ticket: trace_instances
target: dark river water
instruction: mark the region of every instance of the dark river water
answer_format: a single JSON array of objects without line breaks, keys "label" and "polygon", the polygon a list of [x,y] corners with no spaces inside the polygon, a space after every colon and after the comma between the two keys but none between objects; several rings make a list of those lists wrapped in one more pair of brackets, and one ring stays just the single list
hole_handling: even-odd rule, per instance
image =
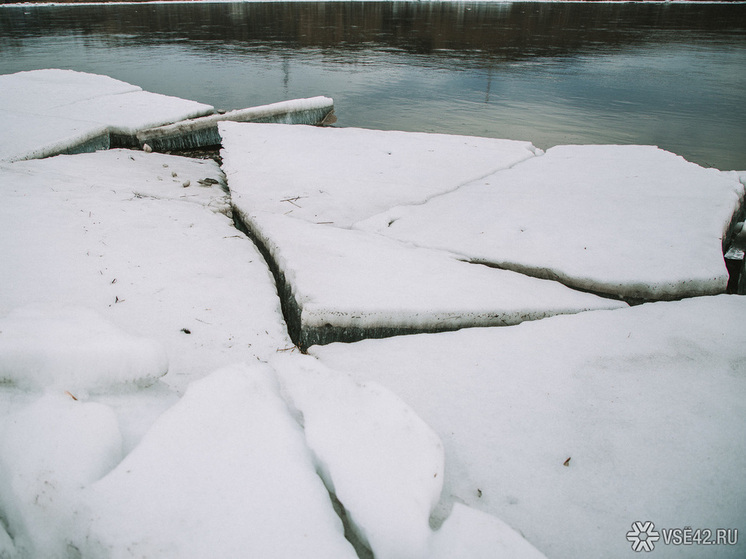
[{"label": "dark river water", "polygon": [[355,2],[173,3],[0,7],[0,74],[53,67],[105,74],[138,85],[147,90],[202,101],[223,109],[241,108],[294,98],[327,95],[334,99],[339,126],[441,132],[529,140],[541,148],[564,143],[655,144],[705,166],[746,170],[746,4],[638,3],[544,3]]}]

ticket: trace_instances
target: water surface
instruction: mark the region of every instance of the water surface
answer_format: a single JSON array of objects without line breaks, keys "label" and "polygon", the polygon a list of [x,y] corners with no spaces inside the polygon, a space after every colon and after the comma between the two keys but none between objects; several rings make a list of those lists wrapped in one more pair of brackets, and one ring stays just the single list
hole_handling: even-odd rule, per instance
[{"label": "water surface", "polygon": [[658,145],[705,166],[746,170],[746,4],[540,3],[338,2],[191,3],[21,6],[0,8],[0,73],[52,67],[106,74],[152,91],[201,101],[227,110],[293,98],[327,95],[334,99],[340,126],[439,132],[530,140],[542,148],[565,143],[629,143]]}]

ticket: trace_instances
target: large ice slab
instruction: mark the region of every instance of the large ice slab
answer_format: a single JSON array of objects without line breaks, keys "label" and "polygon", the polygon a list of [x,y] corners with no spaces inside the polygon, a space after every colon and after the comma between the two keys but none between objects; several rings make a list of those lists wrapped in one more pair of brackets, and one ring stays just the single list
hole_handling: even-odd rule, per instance
[{"label": "large ice slab", "polygon": [[28,304],[86,306],[126,332],[156,340],[166,348],[170,369],[163,380],[180,391],[194,378],[233,362],[262,360],[290,344],[271,273],[253,243],[234,227],[222,174],[215,162],[124,150],[99,152],[0,165],[0,263],[0,317]]},{"label": "large ice slab", "polygon": [[138,130],[212,113],[215,108],[198,102],[142,91],[140,87],[105,76],[67,70],[45,69],[0,76],[0,121],[2,128],[0,135],[0,161],[12,161],[45,157],[61,153],[74,153],[108,148],[110,134],[120,138],[133,137]]},{"label": "large ice slab", "polygon": [[136,449],[120,463],[114,471],[85,490],[78,525],[83,527],[73,542],[84,558],[152,557],[181,559],[213,557],[356,558],[353,548],[344,538],[343,526],[334,511],[330,497],[317,473],[300,427],[291,416],[280,394],[273,372],[267,365],[228,367],[192,384],[180,402],[161,416]]},{"label": "large ice slab", "polygon": [[618,296],[656,300],[725,292],[728,277],[723,258],[723,241],[744,198],[744,188],[735,173],[702,168],[670,153],[651,146],[560,146],[549,149],[545,154],[479,180],[421,205],[397,208],[365,221],[359,227],[420,245],[450,250],[468,259],[545,278],[557,279],[574,287]]},{"label": "large ice slab", "polygon": [[[743,503],[746,496],[746,440],[743,435],[746,424],[746,331],[743,327],[746,297],[722,295],[550,318],[506,328],[477,329],[312,347],[309,351],[328,366],[348,373],[360,382],[377,382],[397,393],[439,435],[444,444],[446,460],[444,496],[494,515],[518,530],[549,558],[624,556],[633,552],[626,536],[634,521],[653,521],[656,529],[710,526],[743,530]],[[665,546],[660,540],[655,547],[656,557],[700,557],[703,549],[696,546]],[[721,557],[743,557],[745,542],[740,540],[738,547],[717,546]]]},{"label": "large ice slab", "polygon": [[222,140],[223,165],[235,204],[252,210],[291,215],[311,222],[332,222],[335,226],[344,227],[397,205],[422,203],[432,196],[450,191],[465,183],[530,158],[540,151],[528,142],[449,135],[354,129],[223,122],[218,125]]},{"label": "large ice slab", "polygon": [[513,324],[561,313],[572,313],[592,309],[619,308],[623,303],[572,290],[556,282],[532,278],[513,272],[462,262],[443,252],[412,247],[378,235],[311,223],[290,217],[264,213],[247,214],[238,209],[253,235],[265,249],[275,268],[291,334],[302,348],[315,344],[416,332],[451,330],[464,327]]}]

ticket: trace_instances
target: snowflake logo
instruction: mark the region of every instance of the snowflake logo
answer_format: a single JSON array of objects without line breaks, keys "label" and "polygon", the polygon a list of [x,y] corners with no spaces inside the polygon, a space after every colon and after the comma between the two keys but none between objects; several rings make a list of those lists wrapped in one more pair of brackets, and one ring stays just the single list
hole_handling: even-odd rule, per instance
[{"label": "snowflake logo", "polygon": [[632,530],[628,531],[626,535],[627,540],[632,543],[632,550],[636,552],[645,551],[653,551],[655,542],[659,540],[660,536],[658,532],[654,530],[654,525],[652,521],[643,522],[637,521],[632,523]]}]

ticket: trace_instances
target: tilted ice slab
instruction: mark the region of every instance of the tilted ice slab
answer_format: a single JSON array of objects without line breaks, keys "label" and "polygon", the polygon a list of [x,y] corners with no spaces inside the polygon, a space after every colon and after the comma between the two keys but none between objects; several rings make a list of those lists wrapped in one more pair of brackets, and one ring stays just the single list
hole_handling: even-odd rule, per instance
[{"label": "tilted ice slab", "polygon": [[527,142],[449,135],[369,130],[350,128],[331,128],[226,122],[218,124],[222,142],[223,166],[235,204],[253,210],[288,215],[311,222],[330,222],[339,227],[344,227],[397,205],[422,203],[432,196],[450,191],[467,182],[533,157],[539,150]]},{"label": "tilted ice slab", "polygon": [[95,122],[74,120],[63,116],[49,116],[36,113],[27,113],[0,109],[0,122],[4,130],[0,134],[0,162],[42,158],[57,154],[94,151],[100,149],[108,149],[110,145],[108,126]]},{"label": "tilted ice slab", "polygon": [[176,123],[140,131],[137,135],[138,144],[147,144],[158,151],[173,149],[183,149],[221,145],[221,138],[218,128],[219,123],[225,121],[295,124],[310,124],[317,125],[328,121],[333,116],[333,99],[326,97],[318,96],[311,98],[290,100],[200,117]]},{"label": "tilted ice slab", "polygon": [[214,112],[214,108],[201,103],[143,91],[139,87],[105,76],[65,70],[45,69],[0,76],[0,117],[2,121],[2,132],[0,138],[0,161],[12,161],[44,157],[61,153],[70,153],[109,148],[109,134],[133,137],[139,129],[161,125]]},{"label": "tilted ice slab", "polygon": [[105,392],[114,386],[126,386],[141,387],[151,385],[168,372],[168,358],[162,345],[154,340],[128,334],[90,309],[82,307],[50,307],[42,305],[21,308],[0,319],[0,383],[13,385],[25,389],[69,391],[73,393]]},{"label": "tilted ice slab", "polygon": [[345,341],[415,332],[451,330],[469,326],[506,325],[562,313],[573,313],[591,309],[619,308],[623,303],[572,290],[556,282],[532,278],[513,272],[462,262],[443,252],[409,246],[378,235],[311,223],[285,216],[263,213],[246,214],[240,207],[239,212],[254,236],[264,248],[275,270],[291,335],[301,347],[333,341]]},{"label": "tilted ice slab", "polygon": [[648,299],[665,299],[724,292],[728,277],[723,258],[723,241],[744,198],[744,188],[735,173],[703,168],[653,146],[557,146],[538,156],[418,206],[394,208],[357,225],[362,228],[420,245],[449,250],[471,260],[540,277],[556,279],[574,287],[624,297]]},{"label": "tilted ice slab", "polygon": [[[505,328],[474,329],[313,347],[309,351],[329,367],[351,374],[358,382],[376,382],[395,392],[440,436],[446,456],[444,497],[493,514],[519,531],[549,558],[566,558],[634,555],[626,535],[634,521],[653,521],[656,529],[693,527],[743,529],[743,503],[746,498],[746,438],[742,437],[746,426],[746,331],[743,327],[746,297],[722,295],[640,305],[632,308],[555,317]],[[701,557],[699,546],[667,546],[658,540],[654,553],[663,557]],[[738,547],[718,546],[719,557],[743,557],[746,541],[739,537]]]},{"label": "tilted ice slab", "polygon": [[137,448],[106,477],[86,489],[82,498],[76,536],[73,543],[83,558],[111,558],[152,557],[181,559],[213,557],[356,558],[353,548],[344,538],[342,523],[335,513],[328,493],[317,474],[301,430],[281,398],[274,374],[267,365],[228,367],[191,384],[181,400],[159,418]]},{"label": "tilted ice slab", "polygon": [[160,341],[169,358],[169,372],[162,380],[180,391],[194,378],[232,362],[261,360],[290,344],[272,277],[255,245],[233,226],[222,174],[216,162],[125,150],[110,151],[0,164],[0,317],[28,304],[75,305],[90,308],[126,332]]},{"label": "tilted ice slab", "polygon": [[378,559],[423,558],[427,555],[431,534],[429,523],[431,513],[439,499],[443,482],[443,448],[438,436],[396,396],[386,389],[373,383],[360,385],[346,375],[331,371],[309,356],[289,355],[274,359],[272,364],[278,372],[291,403],[301,413],[307,445],[314,452],[320,473],[327,487],[343,505],[356,535]]}]

